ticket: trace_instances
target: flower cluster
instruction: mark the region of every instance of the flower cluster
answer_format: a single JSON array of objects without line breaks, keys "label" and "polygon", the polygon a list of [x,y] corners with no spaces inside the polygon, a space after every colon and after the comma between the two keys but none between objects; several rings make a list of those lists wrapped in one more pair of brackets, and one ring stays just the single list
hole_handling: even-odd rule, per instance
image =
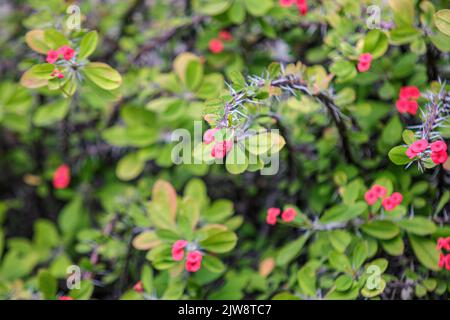
[{"label": "flower cluster", "polygon": [[295,3],[297,7],[300,14],[302,15],[306,15],[308,11],[308,5],[306,0],[279,0],[279,2],[280,6],[285,7],[290,7]]},{"label": "flower cluster", "polygon": [[359,72],[365,72],[369,70],[371,66],[372,59],[373,59],[371,54],[369,53],[364,53],[359,56],[359,58],[357,68]]},{"label": "flower cluster", "polygon": [[62,296],[57,299],[63,301],[70,300],[74,300],[72,297],[68,296]]},{"label": "flower cluster", "polygon": [[55,63],[58,59],[62,58],[67,61],[72,59],[75,55],[75,50],[69,46],[65,45],[56,50],[49,50],[47,53],[46,61],[51,64]]},{"label": "flower cluster", "polygon": [[70,169],[68,165],[64,164],[61,164],[55,171],[53,177],[53,184],[54,188],[59,189],[65,189],[70,183],[70,178],[71,180],[70,173]]},{"label": "flower cluster", "polygon": [[403,200],[403,196],[399,192],[395,192],[388,196],[387,195],[387,189],[380,185],[375,184],[365,193],[364,198],[368,205],[373,205],[379,200],[377,199],[382,199],[382,204],[383,208],[387,211],[391,211],[400,204]]},{"label": "flower cluster", "polygon": [[217,159],[223,159],[226,155],[231,149],[233,145],[233,143],[231,140],[217,141],[215,142],[215,135],[216,133],[219,129],[217,128],[212,128],[214,129],[209,129],[204,133],[203,140],[206,145],[210,144],[210,143],[214,142],[216,143],[214,145],[210,155]]},{"label": "flower cluster", "polygon": [[429,155],[434,164],[441,164],[446,162],[448,157],[447,150],[447,146],[445,142],[441,140],[438,140],[430,144],[426,139],[421,139],[414,142],[410,145],[406,151],[406,155],[411,159],[413,159],[417,157],[421,158],[425,155]]},{"label": "flower cluster", "polygon": [[[201,251],[195,250],[188,252],[186,258],[185,267],[188,272],[196,272],[200,269],[202,260],[202,256]],[[173,244],[172,249],[172,256],[173,260],[178,261],[183,261],[185,248],[189,243],[185,240],[178,240]]]},{"label": "flower cluster", "polygon": [[396,102],[396,106],[397,110],[401,113],[408,113],[412,115],[416,115],[418,109],[418,105],[417,100],[420,96],[420,92],[418,88],[414,86],[405,86],[400,89],[399,97],[397,101]]},{"label": "flower cluster", "polygon": [[233,38],[230,32],[226,31],[227,30],[224,30],[220,31],[217,38],[214,38],[209,41],[209,49],[212,53],[216,54],[222,52],[224,48],[224,46],[223,42],[226,41],[231,41]]},{"label": "flower cluster", "polygon": [[[446,268],[446,270],[450,270],[450,253],[445,254],[441,252],[440,255],[438,264],[439,268]],[[443,250],[450,251],[450,237],[446,237],[448,238],[439,238],[437,242],[437,249],[439,250]]]},{"label": "flower cluster", "polygon": [[[277,218],[280,214],[281,210],[278,208],[269,208],[267,212],[266,221],[267,224],[271,225],[275,225],[277,221]],[[296,210],[293,208],[287,208],[281,213],[281,217],[283,221],[288,222],[292,222],[295,218],[297,214]]]}]

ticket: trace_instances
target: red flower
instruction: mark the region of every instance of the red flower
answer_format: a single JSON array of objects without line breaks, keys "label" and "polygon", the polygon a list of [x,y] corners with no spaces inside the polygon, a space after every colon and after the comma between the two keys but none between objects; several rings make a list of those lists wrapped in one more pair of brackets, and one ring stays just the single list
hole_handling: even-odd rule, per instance
[{"label": "red flower", "polygon": [[62,296],[57,299],[59,300],[74,300],[72,297],[68,296]]},{"label": "red flower", "polygon": [[59,189],[65,189],[70,183],[70,169],[68,165],[64,164],[63,164],[58,167],[54,173],[53,180],[53,184],[54,188]]},{"label": "red flower", "polygon": [[64,45],[58,49],[58,52],[62,55],[65,60],[69,60],[73,58],[75,55],[75,50],[69,46],[68,45]]},{"label": "red flower", "polygon": [[403,99],[401,98],[396,101],[396,106],[397,110],[401,113],[407,113],[409,110],[409,101],[407,99]]},{"label": "red flower", "polygon": [[418,99],[420,96],[420,92],[418,88],[414,86],[405,86],[401,88],[400,91],[399,95],[400,99]]},{"label": "red flower", "polygon": [[415,158],[417,156],[417,152],[416,154],[410,147],[406,150],[406,155],[411,159]]},{"label": "red flower", "polygon": [[440,253],[438,265],[439,268],[443,268],[445,266],[447,258],[446,257],[444,254]]},{"label": "red flower", "polygon": [[223,30],[219,32],[218,36],[220,40],[227,41],[231,41],[233,38],[232,34],[228,31],[227,30]]},{"label": "red flower", "polygon": [[187,271],[190,272],[197,272],[200,268],[201,267],[202,255],[199,251],[195,250],[197,251],[192,251],[188,253],[185,266]]},{"label": "red flower", "polygon": [[431,160],[436,164],[441,164],[446,162],[448,157],[446,151],[442,151],[440,152],[432,152],[431,155]]},{"label": "red flower", "polygon": [[209,49],[212,53],[216,54],[222,52],[224,48],[224,46],[221,40],[217,39],[214,38],[209,41]]},{"label": "red flower", "polygon": [[359,59],[357,67],[357,68],[359,72],[365,72],[369,70],[371,65],[372,59],[372,55],[369,53],[364,53],[359,56]]},{"label": "red flower", "polygon": [[372,205],[376,203],[378,199],[378,197],[376,193],[371,189],[367,191],[364,196],[365,200],[366,201],[368,205]]},{"label": "red flower", "polygon": [[58,60],[59,56],[59,52],[54,50],[50,50],[47,52],[47,56],[46,59],[47,63],[51,63],[52,64]]},{"label": "red flower", "polygon": [[279,0],[279,2],[280,6],[285,7],[289,7],[296,1],[294,0]]},{"label": "red flower", "polygon": [[307,2],[306,0],[297,0],[297,7],[299,11],[300,14],[304,16],[305,15],[306,15],[308,11],[308,7]]},{"label": "red flower", "polygon": [[441,237],[439,239],[438,237],[437,246],[438,250],[440,250],[444,249],[450,251],[450,237],[445,238]]},{"label": "red flower", "polygon": [[440,140],[433,142],[430,147],[432,152],[438,152],[447,151],[447,145],[444,141]]},{"label": "red flower", "polygon": [[446,257],[446,262],[445,266],[446,270],[450,271],[450,254],[447,254]]},{"label": "red flower", "polygon": [[408,113],[412,115],[416,115],[419,106],[416,100],[420,97],[420,92],[417,87],[413,86],[406,86],[401,88],[399,94],[399,98],[396,102],[396,106],[398,111],[401,113]]},{"label": "red flower", "polygon": [[388,198],[383,199],[382,204],[383,208],[387,211],[392,211],[397,205],[395,201],[390,197],[386,197]]},{"label": "red flower", "polygon": [[394,192],[390,197],[393,202],[397,205],[401,204],[402,200],[403,202],[403,197],[401,193],[397,192]]},{"label": "red flower", "polygon": [[215,133],[220,130],[217,128],[212,128],[214,129],[210,129],[206,130],[203,136],[203,140],[205,144],[209,144],[215,140]]},{"label": "red flower", "polygon": [[410,147],[412,151],[416,153],[420,153],[424,151],[428,148],[428,141],[425,139],[422,139],[418,140],[413,143],[412,143]]},{"label": "red flower", "polygon": [[216,142],[211,152],[211,154],[214,158],[219,159],[221,159],[225,157],[227,153],[231,150],[233,143],[232,145],[232,141],[219,141],[221,142]]},{"label": "red flower", "polygon": [[283,211],[281,216],[282,220],[286,222],[290,222],[294,220],[297,213],[295,209],[293,208],[287,208],[287,209]]},{"label": "red flower", "polygon": [[142,283],[142,281],[137,282],[133,287],[133,290],[138,293],[142,293],[144,290]]},{"label": "red flower", "polygon": [[173,260],[177,261],[181,261],[183,259],[184,255],[184,249],[187,245],[187,241],[185,240],[179,240],[175,242],[172,247],[172,256]]},{"label": "red flower", "polygon": [[409,100],[411,101],[408,101],[408,108],[407,112],[412,115],[416,115],[419,106],[417,102],[418,101],[413,100]]},{"label": "red flower", "polygon": [[271,225],[275,225],[277,220],[277,216],[281,215],[280,214],[280,209],[278,208],[269,208],[267,212],[266,221],[267,224]]},{"label": "red flower", "polygon": [[387,192],[386,188],[380,185],[375,184],[377,185],[372,186],[371,190],[373,191],[378,198],[384,198],[386,196]]}]

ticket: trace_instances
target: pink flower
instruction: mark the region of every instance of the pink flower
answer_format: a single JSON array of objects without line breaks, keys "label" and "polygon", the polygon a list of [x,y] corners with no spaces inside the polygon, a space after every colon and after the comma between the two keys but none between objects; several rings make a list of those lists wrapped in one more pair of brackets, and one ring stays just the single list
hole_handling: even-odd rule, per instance
[{"label": "pink flower", "polygon": [[397,110],[401,113],[407,113],[409,110],[409,101],[407,99],[403,99],[401,98],[396,101],[396,106]]},{"label": "pink flower", "polygon": [[431,160],[436,164],[442,164],[446,162],[448,157],[448,156],[445,150],[440,152],[432,152],[431,155]]},{"label": "pink flower", "polygon": [[277,220],[277,216],[281,215],[280,214],[280,209],[278,208],[269,208],[267,212],[266,221],[267,224],[271,225],[275,225]]},{"label": "pink flower", "polygon": [[359,56],[359,59],[357,67],[357,68],[359,72],[365,72],[369,70],[371,65],[372,59],[372,55],[369,53],[364,53]]},{"label": "pink flower", "polygon": [[307,2],[306,0],[297,0],[297,7],[299,11],[299,12],[302,16],[306,15],[308,11],[308,7]]},{"label": "pink flower", "polygon": [[220,40],[227,41],[231,41],[233,38],[232,34],[228,31],[227,30],[223,30],[219,32],[218,36]]},{"label": "pink flower", "polygon": [[58,60],[59,56],[59,52],[54,50],[50,50],[47,52],[47,56],[46,59],[47,63],[51,63],[52,64]]},{"label": "pink flower", "polygon": [[417,153],[412,150],[411,147],[409,147],[406,152],[406,155],[411,159],[415,158],[417,155]]},{"label": "pink flower", "polygon": [[142,293],[144,290],[143,286],[141,281],[137,282],[133,287],[133,290],[138,293]]},{"label": "pink flower", "polygon": [[409,100],[411,101],[408,101],[408,110],[407,112],[412,115],[416,115],[419,106],[417,102],[418,101],[413,100]]},{"label": "pink flower", "polygon": [[216,54],[222,52],[224,48],[224,46],[221,40],[217,39],[211,39],[209,42],[209,49],[212,53]]},{"label": "pink flower", "polygon": [[391,197],[386,197],[388,198],[383,199],[382,204],[383,208],[387,211],[392,211],[397,205]]},{"label": "pink flower", "polygon": [[232,141],[218,141],[220,142],[216,142],[211,152],[211,154],[214,158],[219,159],[221,159],[225,157],[227,153],[231,150],[233,144]]},{"label": "pink flower", "polygon": [[445,238],[441,237],[439,239],[438,237],[437,246],[438,250],[444,249],[450,251],[450,237]]},{"label": "pink flower", "polygon": [[410,147],[412,151],[416,153],[420,153],[424,151],[428,148],[428,141],[425,139],[421,139],[412,143]]},{"label": "pink flower", "polygon": [[401,204],[402,200],[403,202],[403,197],[401,193],[397,192],[394,192],[390,197],[393,202],[397,205]]},{"label": "pink flower", "polygon": [[55,171],[53,177],[53,184],[54,188],[59,189],[65,189],[70,183],[70,178],[71,180],[70,173],[70,169],[68,165],[64,164],[61,164]]},{"label": "pink flower", "polygon": [[288,7],[292,6],[292,4],[296,1],[294,0],[279,0],[279,2],[280,6],[284,7]]},{"label": "pink flower", "polygon": [[203,136],[203,140],[205,144],[209,144],[215,140],[215,133],[220,130],[217,128],[212,128],[214,129],[210,129],[206,130]]},{"label": "pink flower", "polygon": [[378,197],[376,193],[371,189],[365,193],[364,198],[368,205],[372,205],[376,203],[378,199]]},{"label": "pink flower", "polygon": [[186,247],[187,243],[187,241],[185,240],[179,240],[175,242],[172,247],[172,256],[173,260],[177,261],[181,261],[183,259],[184,255],[184,248]]},{"label": "pink flower", "polygon": [[375,184],[377,185],[372,186],[371,190],[373,191],[378,198],[384,198],[386,196],[387,192],[386,188],[380,185]]},{"label": "pink flower", "polygon": [[447,145],[444,141],[440,140],[436,141],[431,144],[431,151],[434,152],[438,152],[447,151]]},{"label": "pink flower", "polygon": [[399,95],[401,99],[417,99],[420,97],[420,93],[419,89],[415,86],[405,86],[401,88],[400,91]]},{"label": "pink flower", "polygon": [[446,262],[446,260],[447,260],[445,255],[442,253],[440,253],[438,265],[439,268],[443,268],[445,266]]},{"label": "pink flower", "polygon": [[58,49],[58,52],[62,55],[65,60],[69,60],[73,58],[75,55],[75,50],[69,46],[68,45],[64,45]]},{"label": "pink flower", "polygon": [[74,300],[72,297],[68,296],[62,296],[57,299],[59,300],[64,300],[62,301],[67,300]]},{"label": "pink flower", "polygon": [[287,208],[287,209],[283,211],[281,216],[282,220],[286,222],[290,222],[294,220],[297,213],[295,209],[291,208]]},{"label": "pink flower", "polygon": [[447,254],[446,257],[446,264],[445,266],[446,270],[450,271],[450,254]]},{"label": "pink flower", "polygon": [[190,272],[197,272],[200,268],[201,267],[202,255],[199,251],[195,250],[197,251],[192,251],[187,254],[187,256],[185,266],[187,271]]}]

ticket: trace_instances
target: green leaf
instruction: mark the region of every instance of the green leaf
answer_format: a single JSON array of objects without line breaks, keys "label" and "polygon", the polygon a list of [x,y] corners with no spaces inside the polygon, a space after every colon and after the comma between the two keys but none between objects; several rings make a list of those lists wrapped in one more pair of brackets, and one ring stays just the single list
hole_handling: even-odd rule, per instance
[{"label": "green leaf", "polygon": [[364,40],[363,51],[365,53],[371,53],[374,59],[381,57],[387,51],[388,47],[388,39],[387,35],[383,32],[377,29],[373,29],[367,33]]},{"label": "green leaf", "polygon": [[214,273],[223,273],[225,270],[225,266],[221,261],[220,259],[211,255],[205,255],[202,260],[202,266],[203,266],[211,272]]},{"label": "green leaf", "polygon": [[235,233],[227,230],[225,231],[222,230],[209,236],[201,241],[200,240],[200,245],[206,250],[215,253],[224,253],[229,251],[233,249],[237,242],[237,237]]},{"label": "green leaf", "polygon": [[394,237],[399,234],[400,230],[393,222],[385,220],[377,220],[373,221],[360,225],[363,232],[373,237],[383,240],[388,240]]},{"label": "green leaf", "polygon": [[346,291],[350,289],[353,283],[353,279],[348,275],[346,274],[342,274],[337,278],[335,282],[336,290],[339,291]]},{"label": "green leaf", "polygon": [[201,14],[214,16],[222,13],[226,11],[230,6],[232,2],[231,0],[223,0],[219,1],[215,0],[194,0],[192,4],[194,10]]},{"label": "green leaf", "polygon": [[413,25],[415,16],[414,1],[412,0],[389,0],[389,4],[394,14],[394,19],[396,26],[400,27],[405,26],[409,26]]},{"label": "green leaf", "polygon": [[346,255],[342,253],[336,251],[332,251],[328,257],[330,265],[335,269],[342,272],[351,273],[352,269],[350,261]]},{"label": "green leaf", "polygon": [[405,219],[397,221],[397,225],[401,228],[405,230],[409,233],[412,233],[416,235],[426,235],[434,233],[437,229],[436,225],[430,220],[426,218],[422,217],[415,217],[411,219]]},{"label": "green leaf", "polygon": [[122,77],[116,70],[112,68],[108,65],[104,63],[98,62],[93,62],[86,65],[82,70],[83,74],[96,85],[101,88],[105,90],[113,90],[117,88],[121,85],[122,81]]},{"label": "green leaf", "polygon": [[254,16],[262,16],[264,15],[272,8],[273,4],[272,0],[245,0],[245,4],[249,13]]},{"label": "green leaf", "polygon": [[403,165],[407,164],[412,161],[410,160],[406,154],[407,148],[408,147],[402,146],[396,146],[389,151],[388,155],[390,159],[394,164],[399,165]]},{"label": "green leaf", "polygon": [[368,246],[366,242],[367,241],[359,241],[358,243],[353,250],[352,255],[352,266],[354,270],[358,270],[363,264],[368,257]]},{"label": "green leaf", "polygon": [[69,100],[58,100],[46,105],[40,106],[35,113],[33,117],[33,124],[37,126],[43,127],[51,125],[63,119],[66,115],[69,110]]},{"label": "green leaf", "polygon": [[414,132],[410,130],[404,130],[402,134],[402,137],[404,142],[409,145],[416,141],[415,137]]},{"label": "green leaf", "polygon": [[98,35],[96,31],[90,31],[84,35],[80,42],[79,52],[78,53],[77,57],[80,61],[81,60],[88,58],[95,50],[97,46],[98,40]]},{"label": "green leaf", "polygon": [[361,215],[367,211],[367,205],[364,201],[360,201],[350,205],[339,204],[325,211],[323,215],[319,221],[324,224],[335,222],[345,222],[353,219]]},{"label": "green leaf", "polygon": [[260,155],[267,154],[270,149],[271,154],[279,152],[284,145],[285,145],[285,141],[283,137],[278,134],[274,132],[270,132],[264,131],[264,132],[253,135],[246,139],[245,142],[246,147],[249,152],[255,155]]},{"label": "green leaf", "polygon": [[[233,206],[233,202],[229,200],[225,199],[220,199],[215,201],[214,201],[211,206],[207,209],[204,215],[204,218],[209,222],[221,222],[228,218],[232,215],[234,211]],[[195,198],[198,199],[198,197]]]},{"label": "green leaf", "polygon": [[297,278],[298,284],[303,293],[311,297],[316,297],[316,268],[310,265],[306,265],[300,269],[297,274]]},{"label": "green leaf", "polygon": [[439,31],[448,36],[450,36],[450,10],[448,9],[442,9],[444,10],[440,10],[433,15],[433,20],[435,24]]},{"label": "green leaf", "polygon": [[438,264],[439,256],[439,251],[437,250],[435,242],[425,238],[409,234],[409,240],[412,248],[418,260],[422,265],[431,270],[435,271],[439,270]]},{"label": "green leaf", "polygon": [[34,30],[27,32],[25,36],[25,40],[28,46],[35,51],[42,54],[47,54],[47,52],[52,49],[51,48],[46,42],[44,38],[44,31],[42,30]]},{"label": "green leaf", "polygon": [[403,254],[404,252],[404,244],[403,240],[401,236],[397,236],[389,240],[385,240],[381,241],[381,244],[384,250],[385,251],[389,254],[393,256],[399,256]]},{"label": "green leaf", "polygon": [[71,289],[69,295],[75,300],[89,300],[91,297],[94,290],[93,283],[89,280],[82,280],[80,283],[80,287],[78,290],[77,288]]},{"label": "green leaf", "polygon": [[202,80],[203,76],[203,64],[198,60],[192,60],[187,63],[186,72],[185,77],[184,75],[185,83],[186,87],[190,90],[193,91],[199,86]]},{"label": "green leaf", "polygon": [[135,178],[141,174],[145,166],[145,162],[140,159],[138,153],[130,153],[125,156],[119,160],[116,169],[116,174],[119,179],[127,181]]},{"label": "green leaf", "polygon": [[147,264],[145,264],[142,269],[141,275],[141,279],[143,287],[145,291],[146,292],[152,294],[154,290],[154,286],[153,273],[152,268]]},{"label": "green leaf", "polygon": [[356,68],[355,67],[350,61],[344,60],[339,60],[332,64],[329,70],[333,73],[343,82],[353,79],[357,74]]},{"label": "green leaf", "polygon": [[290,242],[282,247],[278,252],[277,256],[276,257],[276,264],[280,266],[283,266],[287,264],[299,254],[309,237],[309,233],[305,233],[305,234],[301,236],[295,240]]},{"label": "green leaf", "polygon": [[39,290],[42,292],[44,299],[50,300],[48,299],[54,300],[56,296],[57,288],[57,280],[53,277],[49,271],[45,270],[41,270],[39,273],[38,278],[38,282]]},{"label": "green leaf", "polygon": [[38,245],[42,247],[54,248],[59,245],[60,241],[59,237],[58,232],[54,224],[48,220],[40,219],[35,222],[34,227],[34,242]]},{"label": "green leaf", "polygon": [[135,237],[132,242],[133,247],[138,250],[148,250],[153,248],[157,246],[160,242],[155,232],[153,231],[144,231]]},{"label": "green leaf", "polygon": [[402,28],[398,28],[390,30],[389,34],[391,43],[396,45],[400,45],[410,43],[420,36],[420,31],[412,27],[404,27]]},{"label": "green leaf", "polygon": [[343,253],[351,241],[351,236],[347,231],[341,230],[335,230],[327,232],[328,236],[329,239],[333,247],[339,252]]},{"label": "green leaf", "polygon": [[239,174],[244,172],[247,168],[249,164],[249,162],[245,154],[245,150],[243,148],[240,143],[236,143],[227,155],[226,160],[226,170],[232,174]]},{"label": "green leaf", "polygon": [[51,64],[39,64],[34,66],[25,72],[22,76],[20,80],[21,85],[28,88],[37,88],[48,85],[48,80],[52,79],[51,74],[55,67]]},{"label": "green leaf", "polygon": [[384,290],[386,286],[386,282],[382,277],[380,280],[380,288],[378,289],[369,290],[365,285],[364,288],[361,289],[361,295],[367,298],[372,298],[377,296],[381,294]]},{"label": "green leaf", "polygon": [[51,49],[55,50],[59,48],[64,45],[69,45],[69,41],[67,40],[63,34],[55,29],[46,29],[44,32],[44,38],[46,43]]},{"label": "green leaf", "polygon": [[227,11],[228,17],[233,23],[238,24],[238,25],[243,23],[245,19],[246,13],[245,7],[243,2],[241,1],[233,1],[233,3],[229,10]]}]

